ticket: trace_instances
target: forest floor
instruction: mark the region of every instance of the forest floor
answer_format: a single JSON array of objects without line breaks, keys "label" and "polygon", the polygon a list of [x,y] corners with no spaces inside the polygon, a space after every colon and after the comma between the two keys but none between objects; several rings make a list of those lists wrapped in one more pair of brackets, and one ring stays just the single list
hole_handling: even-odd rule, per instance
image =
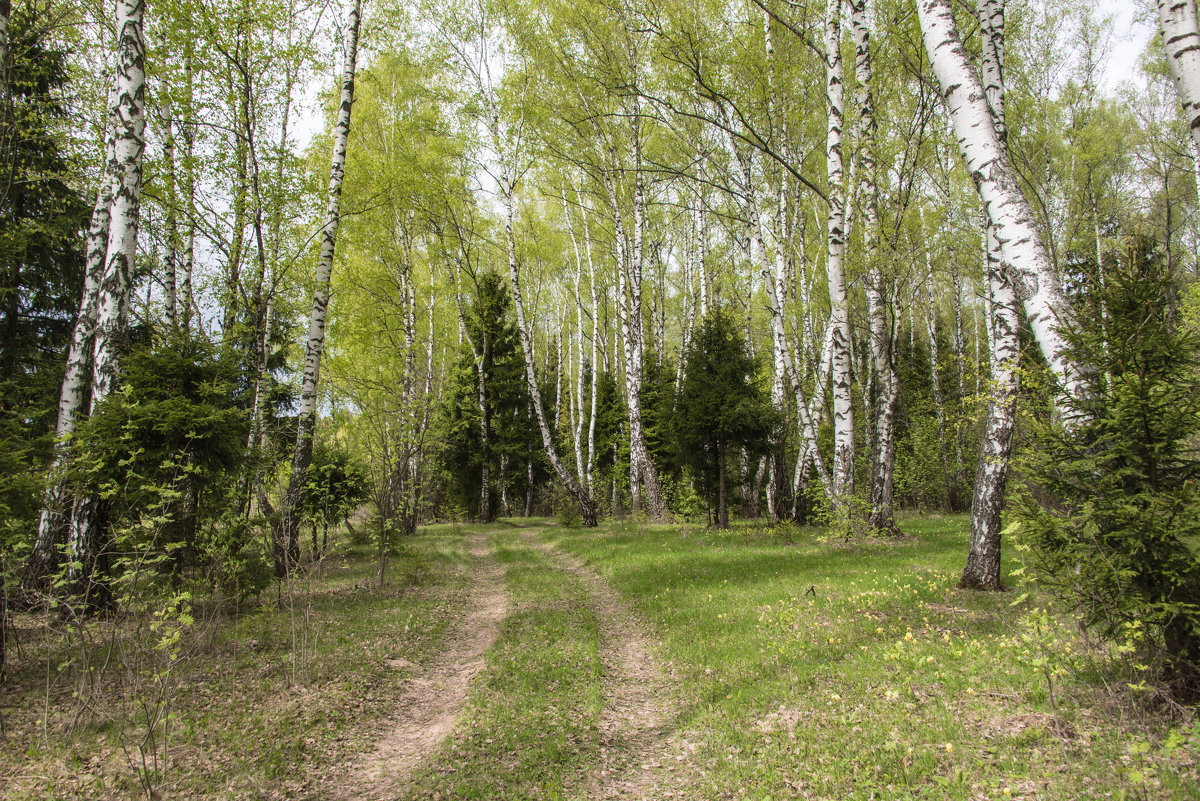
[{"label": "forest floor", "polygon": [[1200,727],[1195,716],[1157,704],[1137,667],[1090,642],[1033,587],[992,595],[953,589],[965,547],[965,518],[931,516],[902,520],[906,538],[846,543],[816,530],[738,524],[731,532],[607,521],[596,530],[564,529],[544,520],[425,527],[389,560],[389,580],[379,588],[369,547],[347,547],[249,612],[236,616],[197,604],[175,659],[167,659],[132,617],[82,628],[30,614],[17,618],[19,648],[0,699],[5,735],[0,755],[0,798],[522,799],[1200,798]]}]

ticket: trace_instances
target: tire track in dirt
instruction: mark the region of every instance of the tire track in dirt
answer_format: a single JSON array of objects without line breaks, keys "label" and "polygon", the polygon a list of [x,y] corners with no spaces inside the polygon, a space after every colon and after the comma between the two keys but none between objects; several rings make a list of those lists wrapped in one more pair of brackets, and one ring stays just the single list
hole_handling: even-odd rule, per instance
[{"label": "tire track in dirt", "polygon": [[600,765],[582,788],[590,799],[658,799],[660,781],[676,711],[669,685],[651,651],[649,637],[644,627],[605,580],[575,556],[541,541],[532,531],[524,530],[520,533],[528,545],[544,553],[560,567],[580,579],[591,595],[599,623],[602,705],[599,717]]},{"label": "tire track in dirt", "polygon": [[495,640],[508,608],[504,570],[485,542],[488,532],[480,532],[472,538],[469,549],[473,561],[471,590],[466,605],[468,612],[450,631],[446,645],[419,677],[408,679],[409,685],[382,733],[374,751],[364,754],[328,783],[319,798],[336,800],[395,798],[415,769],[436,750],[444,738],[451,733],[466,703],[472,681],[485,665],[485,653]]}]

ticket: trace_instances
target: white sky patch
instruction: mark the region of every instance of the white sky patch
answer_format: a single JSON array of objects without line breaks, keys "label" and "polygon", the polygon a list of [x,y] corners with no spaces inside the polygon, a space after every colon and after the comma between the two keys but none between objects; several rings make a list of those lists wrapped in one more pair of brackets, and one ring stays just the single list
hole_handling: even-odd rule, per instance
[{"label": "white sky patch", "polygon": [[1117,88],[1122,83],[1128,81],[1139,87],[1145,87],[1145,79],[1139,67],[1140,58],[1157,34],[1153,15],[1148,17],[1142,3],[1129,0],[1098,0],[1097,9],[1098,15],[1111,15],[1113,24],[1112,47],[1102,83],[1102,90],[1106,96],[1114,96]]}]

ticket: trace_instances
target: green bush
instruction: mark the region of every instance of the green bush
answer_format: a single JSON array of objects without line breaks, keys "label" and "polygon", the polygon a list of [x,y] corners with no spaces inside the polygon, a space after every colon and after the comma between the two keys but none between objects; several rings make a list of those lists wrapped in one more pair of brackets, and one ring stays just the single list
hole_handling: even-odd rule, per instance
[{"label": "green bush", "polygon": [[1143,244],[1136,246],[1080,301],[1075,324],[1064,329],[1073,362],[1090,367],[1081,392],[1061,402],[1060,419],[1038,428],[1028,471],[1038,490],[1020,504],[1017,515],[1041,579],[1076,609],[1082,624],[1115,641],[1132,626],[1146,628],[1145,653],[1138,655],[1157,666],[1178,696],[1193,698],[1200,695],[1200,505],[1195,488],[1200,469],[1193,443],[1200,428],[1200,340],[1181,325],[1175,304],[1175,288],[1156,253]]},{"label": "green bush", "polygon": [[571,503],[566,503],[559,506],[555,514],[557,525],[567,528],[581,528],[583,523],[581,514],[577,504]]}]

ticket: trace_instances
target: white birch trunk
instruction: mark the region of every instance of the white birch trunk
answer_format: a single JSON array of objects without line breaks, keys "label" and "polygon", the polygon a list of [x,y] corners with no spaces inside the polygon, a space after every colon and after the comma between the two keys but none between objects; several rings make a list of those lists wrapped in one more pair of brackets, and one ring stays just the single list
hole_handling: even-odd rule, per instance
[{"label": "white birch trunk", "polygon": [[118,358],[123,332],[120,325],[131,289],[131,278],[136,252],[143,164],[145,117],[145,81],[143,21],[144,4],[139,0],[120,0],[117,5],[117,77],[112,116],[114,128],[114,170],[104,273],[100,290],[93,355],[93,381],[91,405],[93,409],[115,389],[119,372]]},{"label": "white birch trunk", "polygon": [[86,240],[86,261],[83,292],[67,356],[65,372],[61,386],[56,427],[56,441],[34,549],[27,572],[27,582],[40,583],[56,566],[56,549],[66,541],[70,499],[63,482],[63,471],[69,458],[69,439],[75,429],[78,417],[85,404],[87,360],[96,321],[100,287],[103,275],[110,218],[113,159],[113,139],[110,133],[106,150],[106,167],[101,177]]},{"label": "white birch trunk", "polygon": [[[990,312],[988,319],[991,375],[987,424],[981,441],[972,503],[968,559],[959,583],[963,588],[1000,590],[1001,512],[1005,497],[1007,472],[1010,460],[1019,386],[1019,323],[1016,306],[1017,300],[1003,260],[1003,248],[995,223],[986,217],[983,225],[987,290]],[[983,75],[994,128],[1000,141],[1005,139],[1003,64],[1004,0],[986,0],[979,9],[983,40]]]},{"label": "white birch trunk", "polygon": [[877,129],[871,88],[873,82],[870,47],[870,35],[866,13],[866,0],[850,0],[851,25],[855,46],[855,70],[857,81],[856,103],[858,107],[858,162],[863,182],[861,217],[868,269],[865,281],[869,330],[869,369],[874,391],[874,440],[871,485],[871,509],[868,525],[874,532],[889,535],[899,532],[894,520],[895,414],[899,379],[894,365],[892,327],[888,322],[878,231],[878,191],[875,152]]},{"label": "white birch trunk", "polygon": [[[583,404],[584,389],[583,382],[583,310],[582,287],[583,258],[575,231],[564,187],[562,194],[563,212],[575,258],[574,288],[575,296],[576,328],[574,341],[575,367],[572,421],[573,442],[577,477],[584,486],[591,487],[584,467],[583,428],[584,423]],[[593,374],[596,366],[593,360]]]},{"label": "white birch trunk", "polygon": [[661,490],[656,469],[650,455],[644,432],[640,395],[643,384],[645,353],[645,331],[642,310],[643,279],[645,256],[645,231],[647,224],[646,202],[641,160],[640,105],[635,98],[632,120],[634,151],[634,231],[632,259],[630,263],[630,329],[633,335],[632,363],[627,365],[627,385],[631,447],[631,465],[635,454],[638,465],[637,473],[645,487],[648,510],[652,519],[658,522],[666,522],[668,518],[666,505]]},{"label": "white birch trunk", "polygon": [[1068,321],[1071,313],[1058,278],[1035,224],[1031,208],[1022,192],[998,132],[984,88],[961,44],[949,0],[918,0],[918,9],[924,41],[942,91],[962,154],[996,232],[1007,273],[1023,303],[1031,329],[1056,378],[1062,383],[1065,391],[1073,395],[1082,390],[1080,367],[1071,363],[1057,326]]},{"label": "white birch trunk", "polygon": [[[99,289],[93,345],[92,410],[116,388],[119,375],[119,357],[124,338],[132,272],[136,251],[143,167],[145,116],[145,74],[144,7],[142,0],[118,0],[116,7],[116,79],[111,116],[113,128],[112,188],[103,275]],[[84,595],[86,604],[107,603],[107,595],[103,582],[92,583],[94,567],[103,550],[102,500],[97,497],[76,499],[68,541],[69,577],[74,591]],[[99,596],[90,596],[94,588]]]},{"label": "white birch trunk", "polygon": [[274,551],[276,575],[281,577],[287,574],[299,558],[298,538],[299,510],[304,498],[307,471],[311,462],[318,401],[318,384],[321,358],[323,351],[332,267],[340,218],[340,200],[343,182],[354,92],[361,7],[361,0],[354,0],[348,14],[340,102],[336,126],[327,201],[326,218],[322,229],[320,250],[315,279],[315,290],[306,343],[306,352],[298,413],[298,427],[296,447],[289,484],[284,501],[281,524],[275,533]]},{"label": "white birch trunk", "polygon": [[1001,514],[1005,496],[1007,472],[1010,461],[1019,387],[1019,336],[1016,294],[1004,275],[1004,268],[998,257],[996,238],[989,233],[987,284],[992,306],[993,345],[995,356],[989,395],[988,417],[980,447],[971,512],[968,559],[958,586],[973,589],[996,590],[1001,589],[1000,578]]},{"label": "white birch trunk", "polygon": [[584,246],[589,268],[589,286],[592,314],[592,331],[590,404],[587,443],[586,476],[586,490],[588,498],[594,498],[595,429],[597,418],[598,386],[600,367],[598,359],[598,352],[600,339],[599,318],[599,309],[596,284],[596,274],[586,208],[581,205],[584,231]]},{"label": "white birch trunk", "polygon": [[841,52],[841,0],[828,0],[826,8],[825,35],[827,126],[826,146],[829,206],[827,218],[827,276],[831,307],[831,324],[833,331],[832,369],[831,373],[833,402],[834,448],[832,479],[834,496],[842,503],[853,490],[854,452],[854,425],[851,368],[851,337],[844,267],[846,194],[843,159],[844,91]]},{"label": "white birch trunk", "polygon": [[[944,395],[941,385],[939,344],[937,338],[937,320],[935,280],[928,243],[924,242],[922,248],[924,257],[925,275],[922,281],[926,291],[926,312],[925,316],[926,330],[930,344],[930,377],[935,407],[935,414],[938,422],[940,453],[946,487],[945,503],[947,507],[953,507],[954,484],[947,457],[947,426]],[[922,235],[927,236],[926,230],[922,224]],[[922,213],[922,223],[925,217]]]},{"label": "white birch trunk", "polygon": [[1200,148],[1200,27],[1195,0],[1157,0],[1159,24],[1168,66],[1172,75],[1193,142]]}]

